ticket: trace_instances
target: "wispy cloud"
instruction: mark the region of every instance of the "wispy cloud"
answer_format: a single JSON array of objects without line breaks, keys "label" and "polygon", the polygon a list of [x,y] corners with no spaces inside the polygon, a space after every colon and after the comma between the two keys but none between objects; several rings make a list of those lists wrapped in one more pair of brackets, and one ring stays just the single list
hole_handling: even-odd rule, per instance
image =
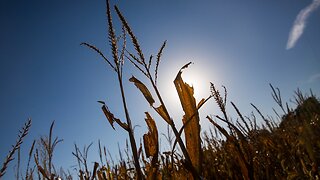
[{"label": "wispy cloud", "polygon": [[320,5],[320,0],[313,0],[313,2],[309,5],[300,11],[295,20],[293,26],[289,35],[289,38],[287,44],[286,49],[290,49],[290,48],[294,47],[297,41],[303,33],[304,30],[306,26],[306,22],[311,13],[317,9]]}]

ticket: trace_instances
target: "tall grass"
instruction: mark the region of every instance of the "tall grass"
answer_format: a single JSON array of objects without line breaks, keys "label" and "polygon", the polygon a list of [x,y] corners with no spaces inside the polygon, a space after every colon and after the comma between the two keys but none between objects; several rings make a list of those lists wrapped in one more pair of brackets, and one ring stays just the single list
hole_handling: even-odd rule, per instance
[{"label": "tall grass", "polygon": [[16,151],[19,151],[20,147],[23,142],[23,140],[27,135],[31,126],[31,119],[28,119],[28,120],[25,124],[23,128],[19,132],[18,138],[15,144],[15,145],[12,146],[12,148],[7,156],[4,161],[2,168],[0,170],[0,178],[4,175],[7,169],[9,163],[13,160],[14,160],[14,157],[13,157]]},{"label": "tall grass", "polygon": [[[176,120],[172,118],[158,88],[157,81],[159,75],[158,70],[166,44],[165,40],[156,56],[150,55],[147,61],[138,40],[129,24],[116,5],[114,9],[122,25],[121,34],[117,35],[113,25],[112,8],[107,0],[108,37],[112,54],[112,60],[107,57],[96,47],[88,43],[81,43],[98,53],[116,75],[119,84],[122,106],[126,120],[124,121],[118,118],[109,109],[106,102],[100,100],[101,108],[112,128],[117,124],[128,133],[128,141],[124,150],[119,149],[120,161],[116,163],[106,148],[99,142],[99,162],[93,162],[93,167],[90,167],[88,156],[90,147],[94,144],[87,145],[82,150],[75,144],[75,150],[71,153],[77,161],[76,177],[72,177],[70,171],[57,170],[52,162],[55,147],[62,141],[58,137],[53,138],[54,121],[50,127],[48,136],[41,136],[36,147],[34,141],[30,149],[26,173],[21,179],[73,179],[90,180],[97,179],[101,180],[110,179],[245,179],[319,179],[320,168],[320,102],[314,94],[304,95],[299,89],[295,93],[295,102],[296,108],[291,108],[288,103],[283,102],[279,89],[270,85],[273,98],[282,111],[281,113],[274,110],[278,121],[269,116],[263,115],[257,106],[251,104],[255,112],[248,116],[243,115],[235,103],[227,99],[227,89],[223,86],[220,91],[212,82],[210,87],[211,95],[196,102],[194,95],[193,88],[182,79],[182,72],[187,69],[191,62],[182,67],[177,74],[174,82],[179,98],[177,104],[181,104],[184,114],[182,119],[183,125],[179,129],[175,124]],[[148,130],[143,136],[143,141],[137,146],[126,99],[126,89],[124,89],[123,67],[124,61],[129,61],[146,79],[140,80],[133,76],[128,80],[141,92],[143,97],[156,113],[158,117],[152,117],[150,112],[145,112],[145,120]],[[212,125],[208,132],[200,133],[200,121],[199,110],[208,100],[214,100],[220,111],[220,115],[209,115],[201,121],[208,120]],[[21,131],[16,143],[5,160],[0,173],[0,178],[4,175],[9,162],[13,160],[13,156],[19,148],[31,125],[30,119]],[[168,130],[165,136],[171,147],[170,151],[160,152],[158,123],[162,123],[158,119],[167,124]],[[236,112],[238,117],[231,117],[229,107]],[[147,87],[143,81],[149,81],[151,86]],[[175,151],[177,144],[182,152]],[[258,124],[258,120],[262,120],[263,124]],[[20,165],[20,158],[18,158],[18,168]],[[129,38],[132,43],[127,43]],[[19,167],[17,177],[19,179]]]}]

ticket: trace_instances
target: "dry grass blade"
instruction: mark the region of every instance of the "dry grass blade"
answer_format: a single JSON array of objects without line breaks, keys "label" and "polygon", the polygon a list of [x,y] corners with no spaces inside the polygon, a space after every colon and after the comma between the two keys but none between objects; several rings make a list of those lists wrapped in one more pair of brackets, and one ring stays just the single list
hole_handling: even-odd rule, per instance
[{"label": "dry grass blade", "polygon": [[[198,103],[197,107],[197,111],[196,112],[195,111],[193,115],[186,120],[185,121],[185,122],[180,129],[178,133],[179,133],[179,135],[180,137],[182,133],[187,124],[189,124],[189,123],[192,119],[194,116],[198,114],[198,112],[203,105],[211,98],[214,97],[210,95],[208,98],[204,99],[204,98]],[[173,144],[172,150],[171,150],[173,154],[176,145],[177,143],[177,139],[176,139]]]},{"label": "dry grass blade", "polygon": [[44,167],[43,169],[39,164],[37,167],[39,172],[40,172],[44,179],[45,178],[47,180],[51,180],[47,175],[45,169],[44,171]]},{"label": "dry grass blade", "polygon": [[94,180],[95,179],[97,174],[97,170],[99,166],[99,163],[95,162],[94,161],[94,165],[92,173],[91,180]]},{"label": "dry grass blade", "polygon": [[[242,122],[243,122],[246,127],[247,128],[243,130],[245,130],[245,132],[249,132],[250,130],[250,129],[247,123],[239,110],[236,105],[232,102],[231,103],[232,105],[236,111]],[[239,125],[241,126],[240,123]]]},{"label": "dry grass blade", "polygon": [[35,146],[36,141],[34,140],[30,149],[28,157],[28,161],[26,169],[26,174],[25,179],[28,180],[30,175],[31,175],[31,171],[29,175],[29,172],[30,168],[29,170],[30,163],[32,156],[33,150]]},{"label": "dry grass blade", "polygon": [[147,177],[148,180],[151,179],[149,180],[157,179],[158,167],[158,159],[159,149],[158,132],[155,121],[154,120],[147,111],[146,113],[145,111],[146,116],[145,120],[147,124],[148,128],[148,133],[144,134],[143,139],[145,149],[146,157],[150,158],[152,157],[151,161],[151,165],[146,167]]},{"label": "dry grass blade", "polygon": [[149,90],[148,89],[143,83],[133,76],[129,79],[129,81],[134,83],[135,85],[141,92],[149,103],[151,107],[153,105],[155,101],[152,96]]},{"label": "dry grass blade", "polygon": [[172,121],[166,112],[164,106],[162,105],[158,106],[160,107],[154,108],[157,113],[169,124],[173,124],[172,123],[171,121]]},{"label": "dry grass blade", "polygon": [[166,42],[165,40],[159,51],[157,55],[157,59],[155,69],[155,84],[157,84],[158,70],[158,69],[160,62],[163,50],[165,48],[167,40]]},{"label": "dry grass blade", "polygon": [[52,138],[53,134],[53,130],[54,124],[55,121],[53,121],[50,127],[49,136],[50,137],[45,138],[41,137],[40,140],[42,141],[40,141],[44,147],[48,156],[48,171],[51,176],[53,167],[52,163],[53,153],[55,148],[57,144],[63,141],[62,139],[58,139],[58,137],[54,138],[54,141]]},{"label": "dry grass blade", "polygon": [[197,110],[198,109],[202,106],[204,105],[207,100],[213,96],[211,96],[207,99],[203,98],[200,100],[197,106]]},{"label": "dry grass blade", "polygon": [[183,72],[181,71],[185,69],[187,68],[188,68],[188,66],[194,63],[190,62],[186,64],[179,70],[179,72]]},{"label": "dry grass blade", "polygon": [[20,175],[20,169],[21,155],[21,148],[18,148],[18,151],[17,156],[18,156],[17,160],[17,164],[15,170],[16,168],[16,175],[15,176],[17,180],[19,179]]},{"label": "dry grass blade", "polygon": [[40,172],[43,177],[43,179],[50,180],[50,179],[47,174],[45,170],[39,163],[38,155],[38,151],[37,150],[35,156],[34,154],[34,158],[38,171],[39,180],[41,178],[40,176]]},{"label": "dry grass blade", "polygon": [[78,146],[75,144],[74,143],[75,152],[72,152],[72,155],[76,157],[79,169],[80,171],[81,169],[81,164],[83,163],[81,157],[79,153],[80,152]]},{"label": "dry grass blade", "polygon": [[81,162],[83,164],[84,168],[84,172],[83,172],[80,165],[79,164],[80,168],[79,172],[81,172],[82,171],[82,173],[79,173],[88,178],[85,178],[89,180],[90,174],[88,167],[88,154],[89,150],[93,143],[90,143],[88,147],[84,146],[83,151],[82,153],[76,145],[75,146],[76,153],[73,152],[72,154],[78,159],[78,162]]},{"label": "dry grass blade", "polygon": [[117,70],[113,65],[104,55],[98,48],[94,46],[87,43],[81,43],[81,45],[84,45],[95,51],[111,66],[111,68],[117,72]]},{"label": "dry grass blade", "polygon": [[122,122],[121,120],[115,117],[114,118],[113,112],[112,114],[106,105],[105,102],[101,101],[97,101],[102,104],[102,107],[101,107],[105,115],[113,129],[115,129],[113,123],[116,122],[124,129],[127,131],[129,130],[129,128],[127,124]]},{"label": "dry grass blade", "polygon": [[188,85],[188,84],[184,82],[181,76],[182,72],[182,69],[187,68],[190,63],[189,63],[183,67],[178,73],[174,81],[175,86],[179,96],[181,104],[185,114],[183,118],[183,123],[186,124],[188,119],[191,119],[189,123],[185,126],[185,130],[186,146],[192,162],[192,164],[196,169],[199,172],[201,172],[201,146],[199,116],[197,108],[197,105],[194,96],[193,97],[194,92],[193,88]]},{"label": "dry grass blade", "polygon": [[214,121],[211,117],[207,116],[207,119],[221,132],[228,140],[233,142],[234,141],[234,137],[230,136],[226,130]]},{"label": "dry grass blade", "polygon": [[10,162],[14,159],[13,156],[15,153],[20,147],[20,146],[23,142],[23,140],[28,133],[31,126],[31,119],[28,119],[28,120],[25,124],[21,131],[18,131],[21,133],[18,136],[18,138],[15,145],[12,146],[12,150],[11,150],[6,158],[0,171],[0,178],[5,174],[7,167],[9,163]]},{"label": "dry grass blade", "polygon": [[[141,72],[147,77],[149,77],[149,76],[139,65],[128,56],[125,54],[125,56],[129,61],[130,62]],[[134,59],[133,57],[135,56],[132,57],[129,53],[129,55]]]},{"label": "dry grass blade", "polygon": [[224,122],[228,124],[228,127],[232,128],[236,133],[240,139],[242,141],[246,141],[245,138],[245,137],[242,133],[235,125],[228,121],[218,116],[216,116],[217,118]]},{"label": "dry grass blade", "polygon": [[264,121],[268,127],[271,132],[273,131],[273,126],[271,125],[269,120],[265,118],[263,114],[261,112],[255,105],[251,103],[251,105],[258,113]]},{"label": "dry grass blade", "polygon": [[145,151],[147,158],[152,157],[150,156],[154,157],[158,154],[159,150],[158,137],[158,133],[157,128],[155,122],[148,112],[145,112],[146,116],[145,120],[147,124],[149,132],[143,136]]},{"label": "dry grass blade", "polygon": [[[252,166],[246,160],[240,146],[239,147],[239,143],[233,135],[229,135],[229,133],[222,127],[215,122],[213,120],[211,117],[207,116],[207,118],[214,126],[218,128],[218,129],[227,139],[227,141],[231,142],[235,148],[236,158],[241,168],[242,175],[243,175],[245,179],[254,179],[253,176]],[[241,144],[244,144],[245,139],[240,130],[237,128],[231,123],[223,119],[218,116],[216,116],[216,117],[230,125],[229,127],[230,127],[234,128],[240,138],[242,142]]]},{"label": "dry grass blade", "polygon": [[279,88],[276,88],[276,89],[270,84],[269,83],[270,88],[271,86],[272,92],[271,94],[276,103],[277,103],[284,113],[286,113],[286,111],[284,109],[281,96]]},{"label": "dry grass blade", "polygon": [[115,129],[113,124],[115,120],[115,119],[114,115],[110,112],[108,108],[105,104],[105,102],[101,101],[97,101],[102,104],[103,104],[102,107],[101,107],[105,115],[113,129]]},{"label": "dry grass blade", "polygon": [[101,145],[100,138],[98,141],[99,155],[101,165],[103,166],[103,162],[102,157],[103,155]]},{"label": "dry grass blade", "polygon": [[[130,57],[138,63],[138,64],[143,65],[144,65],[139,59],[138,57],[137,57],[126,49],[126,51],[125,49],[126,53],[128,53]],[[127,56],[127,58],[128,58],[128,57]]]}]

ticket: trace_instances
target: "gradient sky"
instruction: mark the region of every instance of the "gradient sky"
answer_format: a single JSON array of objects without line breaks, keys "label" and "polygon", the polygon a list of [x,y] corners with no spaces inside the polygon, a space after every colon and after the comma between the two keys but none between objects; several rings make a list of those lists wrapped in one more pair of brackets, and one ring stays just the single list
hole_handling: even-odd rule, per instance
[{"label": "gradient sky", "polygon": [[[244,115],[249,115],[253,110],[249,103],[254,103],[263,113],[270,114],[276,105],[272,99],[269,83],[280,88],[284,101],[290,101],[298,87],[306,94],[311,88],[315,94],[320,95],[320,11],[317,4],[310,9],[304,9],[319,1],[303,0],[267,0],[245,0],[239,1],[203,0],[199,1],[183,0],[164,0],[158,1],[136,0],[112,0],[110,4],[117,4],[132,27],[147,57],[151,54],[156,54],[164,40],[168,41],[159,70],[159,87],[178,125],[182,115],[180,105],[172,82],[179,68],[191,60],[195,63],[182,73],[188,82],[195,85],[196,98],[209,96],[209,81],[220,87],[224,84],[228,89],[229,100],[235,102]],[[54,134],[65,140],[55,148],[54,163],[74,172],[70,167],[77,164],[71,153],[75,142],[81,147],[94,143],[89,155],[90,163],[98,160],[98,138],[111,151],[115,160],[119,159],[118,146],[124,147],[127,134],[117,124],[115,132],[110,126],[104,116],[97,101],[101,100],[106,101],[111,111],[118,117],[124,120],[119,90],[115,74],[97,54],[87,48],[80,46],[80,42],[89,42],[100,48],[111,59],[107,38],[105,8],[105,2],[101,0],[97,1],[80,0],[74,1],[57,0],[53,1],[31,0],[27,1],[9,0],[0,0],[0,7],[0,129],[1,144],[0,149],[0,162],[2,162],[16,139],[19,130],[29,117],[34,121],[30,132],[22,146],[22,166],[24,166],[31,143],[36,138],[48,134],[51,122],[55,120]],[[127,81],[131,75],[135,75],[144,82],[148,82],[126,62],[125,67],[125,85],[129,108],[135,128],[136,138],[139,144],[140,138],[146,131],[144,120],[144,111],[153,111],[135,86]],[[203,129],[208,129],[210,125],[205,118],[207,114],[219,114],[213,100],[205,106],[200,115]],[[165,133],[166,124],[152,112],[161,132]],[[162,138],[162,148],[166,149],[166,141]],[[294,44],[288,44],[289,34]],[[235,112],[229,105],[230,113]],[[8,173],[12,172],[12,165]],[[119,20],[114,16],[114,21]]]}]

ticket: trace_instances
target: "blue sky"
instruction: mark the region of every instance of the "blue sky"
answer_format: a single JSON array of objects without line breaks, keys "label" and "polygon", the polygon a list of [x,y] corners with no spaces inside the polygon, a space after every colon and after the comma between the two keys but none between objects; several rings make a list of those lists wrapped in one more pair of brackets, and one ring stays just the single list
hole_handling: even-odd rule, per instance
[{"label": "blue sky", "polygon": [[[159,70],[159,87],[178,125],[182,115],[180,105],[172,82],[179,68],[191,60],[195,63],[182,74],[190,84],[194,84],[197,98],[209,96],[209,81],[214,83],[219,87],[224,84],[228,89],[229,99],[238,105],[243,114],[248,115],[253,110],[250,106],[250,102],[261,108],[262,112],[269,114],[276,106],[271,97],[269,83],[280,88],[284,100],[289,101],[298,87],[305,93],[311,88],[315,94],[320,95],[320,18],[319,1],[278,0],[260,1],[247,0],[237,1],[204,0],[200,1],[182,0],[171,1],[167,0],[155,1],[139,0],[135,1],[117,0],[110,3],[118,5],[135,32],[147,57],[151,54],[156,54],[164,40],[168,41]],[[29,117],[34,121],[30,132],[22,146],[22,154],[26,156],[33,140],[48,133],[51,122],[55,120],[54,134],[63,139],[63,143],[59,144],[54,155],[55,164],[67,169],[76,164],[75,158],[72,157],[73,143],[77,143],[81,147],[94,142],[89,158],[92,162],[98,160],[97,145],[99,138],[114,155],[115,160],[119,157],[117,147],[124,147],[127,134],[117,126],[115,132],[108,124],[97,101],[101,100],[106,101],[111,111],[118,117],[124,120],[119,90],[115,74],[97,54],[79,44],[86,41],[97,46],[111,59],[111,54],[107,41],[105,1],[65,1],[61,0],[49,1],[32,0],[28,1],[2,0],[0,4],[0,119],[1,123],[0,132],[1,137],[0,158],[4,159],[11,146],[15,142],[18,131]],[[125,86],[129,107],[134,124],[138,125],[135,130],[138,143],[146,128],[144,121],[144,111],[153,112],[133,84],[127,81],[132,74],[138,77],[144,82],[148,82],[127,62],[125,66]],[[219,114],[213,101],[207,104],[201,112],[202,129],[207,129],[210,125],[204,117],[209,114]],[[162,132],[165,132],[165,123],[157,116],[153,114]],[[288,46],[289,34],[294,30],[296,26],[295,35],[289,36],[296,42]],[[164,139],[162,139],[162,149],[166,148]],[[28,158],[23,156],[22,163]],[[116,15],[113,20],[117,21]],[[229,110],[233,112],[230,105]]]}]

